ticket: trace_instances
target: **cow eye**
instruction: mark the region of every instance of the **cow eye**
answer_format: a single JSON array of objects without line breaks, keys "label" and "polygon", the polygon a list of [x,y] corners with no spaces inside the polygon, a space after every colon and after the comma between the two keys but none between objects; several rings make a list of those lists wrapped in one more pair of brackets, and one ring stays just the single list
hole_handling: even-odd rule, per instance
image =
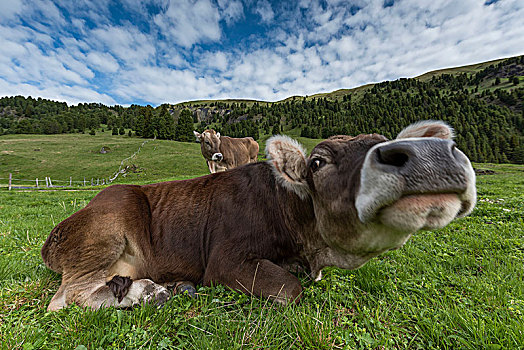
[{"label": "cow eye", "polygon": [[325,161],[319,158],[316,158],[312,160],[310,164],[310,167],[313,172],[315,172],[321,167],[325,164]]}]

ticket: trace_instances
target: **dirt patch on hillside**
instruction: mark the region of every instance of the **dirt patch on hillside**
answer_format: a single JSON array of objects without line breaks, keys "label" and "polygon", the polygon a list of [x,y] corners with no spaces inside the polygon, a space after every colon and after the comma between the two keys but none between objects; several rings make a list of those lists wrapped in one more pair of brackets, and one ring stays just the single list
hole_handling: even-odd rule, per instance
[{"label": "dirt patch on hillside", "polygon": [[488,79],[493,78],[499,77],[500,78],[507,78],[515,76],[520,76],[524,75],[524,65],[515,63],[514,64],[502,66],[495,72],[491,73],[486,76]]},{"label": "dirt patch on hillside", "polygon": [[496,173],[495,171],[488,169],[479,169],[475,168],[474,170],[476,175],[492,175]]}]

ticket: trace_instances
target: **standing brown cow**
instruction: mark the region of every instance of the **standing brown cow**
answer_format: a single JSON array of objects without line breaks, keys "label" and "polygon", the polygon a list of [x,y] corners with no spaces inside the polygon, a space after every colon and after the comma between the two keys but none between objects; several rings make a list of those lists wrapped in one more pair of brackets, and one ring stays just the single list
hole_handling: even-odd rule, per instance
[{"label": "standing brown cow", "polygon": [[476,203],[475,175],[469,160],[453,143],[451,129],[444,123],[431,121],[408,126],[392,141],[378,134],[333,137],[318,144],[308,157],[297,142],[285,136],[276,136],[268,140],[266,150],[269,161],[250,164],[227,171],[188,180],[145,185],[114,185],[103,190],[85,207],[60,223],[53,229],[42,249],[42,257],[47,266],[62,275],[62,283],[47,309],[56,310],[73,303],[96,308],[112,306],[127,307],[144,302],[164,302],[170,295],[165,285],[223,284],[235,289],[284,303],[299,299],[302,289],[299,279],[285,268],[295,265],[302,266],[316,280],[321,279],[321,269],[327,266],[356,269],[383,252],[401,247],[417,230],[442,228],[454,219],[469,214]]},{"label": "standing brown cow", "polygon": [[256,162],[259,149],[258,143],[252,137],[240,138],[234,138],[223,136],[211,129],[207,129],[201,134],[196,131],[193,131],[197,141],[201,143],[201,150],[203,155],[206,160],[211,173],[229,170],[238,166],[249,163]]}]

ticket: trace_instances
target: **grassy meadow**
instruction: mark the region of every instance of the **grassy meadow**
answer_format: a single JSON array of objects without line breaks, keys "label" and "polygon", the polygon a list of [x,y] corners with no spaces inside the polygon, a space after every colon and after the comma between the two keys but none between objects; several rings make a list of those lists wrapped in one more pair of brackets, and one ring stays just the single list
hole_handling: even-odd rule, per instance
[{"label": "grassy meadow", "polygon": [[[70,177],[77,186],[85,179],[90,184],[91,179],[108,179],[119,170],[122,161],[124,166],[130,166],[134,169],[116,179],[114,183],[144,183],[164,180],[189,178],[209,173],[207,165],[201,154],[199,143],[194,142],[190,143],[164,140],[146,140],[141,138],[124,136],[113,136],[110,130],[104,132],[98,131],[96,135],[82,134],[40,135],[0,135],[0,187],[7,187],[10,172],[13,178],[13,186],[35,186],[35,179],[39,177],[39,186],[45,185],[45,177],[50,177],[55,185],[68,185]],[[300,132],[299,128],[286,133],[298,138],[309,151],[321,140],[297,137]],[[259,141],[260,147],[259,159],[264,159],[265,142],[270,136],[263,134]],[[99,153],[102,147],[109,148],[109,152],[104,154]],[[140,149],[133,158],[127,159]]]},{"label": "grassy meadow", "polygon": [[[31,180],[33,186],[35,178],[45,182],[45,177],[49,175],[57,186],[71,177],[73,181],[83,181],[84,177],[89,180],[93,178],[108,179],[119,169],[121,161],[133,155],[146,139],[124,136],[112,136],[111,131],[99,132],[95,135],[83,134],[44,135],[5,135],[0,137],[0,179],[0,183],[5,185],[9,173],[13,173],[13,178]],[[126,161],[123,165],[136,166],[135,172],[129,172],[124,179],[119,177],[117,182],[152,181],[159,179],[175,177],[189,177],[205,174],[209,171],[200,153],[199,143],[188,143],[159,140],[151,140],[146,142],[135,157]],[[102,147],[109,147],[109,152],[104,154],[99,153]],[[15,184],[23,184],[19,181]]]},{"label": "grassy meadow", "polygon": [[[471,216],[456,221],[444,229],[417,233],[403,248],[374,259],[359,270],[349,271],[333,268],[325,269],[323,281],[314,283],[306,276],[301,276],[305,290],[301,304],[282,307],[217,286],[213,288],[198,287],[198,299],[176,294],[162,309],[148,305],[128,310],[109,309],[93,311],[74,306],[54,313],[46,313],[46,307],[60,284],[60,276],[44,267],[39,250],[53,226],[84,206],[99,190],[89,188],[84,191],[10,191],[0,187],[0,349],[178,349],[237,349],[244,348],[305,349],[522,349],[524,339],[524,166],[478,164],[474,167],[496,171],[491,175],[477,176],[479,202]],[[51,177],[58,179],[93,177],[107,178],[117,170],[121,160],[133,154],[144,140],[125,136],[114,137],[107,132],[96,135],[13,135],[0,137],[0,177],[11,171],[15,178]],[[194,177],[208,172],[198,144],[156,140],[148,142],[131,162],[144,171],[117,179],[119,183],[141,183],[169,179]],[[97,153],[103,145],[112,149],[107,155]],[[310,150],[316,141],[308,140],[306,147]]]}]

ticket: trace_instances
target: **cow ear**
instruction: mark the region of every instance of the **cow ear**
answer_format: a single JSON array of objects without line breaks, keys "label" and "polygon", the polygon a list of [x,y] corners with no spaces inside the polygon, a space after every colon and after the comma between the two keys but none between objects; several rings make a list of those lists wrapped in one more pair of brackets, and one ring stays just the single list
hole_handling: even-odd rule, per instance
[{"label": "cow ear", "polygon": [[217,138],[220,138],[220,134],[218,131],[216,134]]},{"label": "cow ear", "polygon": [[200,139],[202,135],[196,131],[193,131],[194,134],[196,138],[197,143],[198,142],[200,142]]},{"label": "cow ear", "polygon": [[272,167],[275,176],[278,182],[289,190],[295,192],[299,197],[304,198],[308,195],[308,188],[306,180],[307,171],[306,158],[306,153],[302,146],[295,140],[283,135],[278,135],[270,138],[266,144],[266,154],[269,162]]},{"label": "cow ear", "polygon": [[398,134],[397,139],[409,138],[418,137],[435,137],[443,139],[452,139],[454,136],[454,132],[452,128],[444,122],[440,121],[422,121],[410,125],[403,130]]}]

